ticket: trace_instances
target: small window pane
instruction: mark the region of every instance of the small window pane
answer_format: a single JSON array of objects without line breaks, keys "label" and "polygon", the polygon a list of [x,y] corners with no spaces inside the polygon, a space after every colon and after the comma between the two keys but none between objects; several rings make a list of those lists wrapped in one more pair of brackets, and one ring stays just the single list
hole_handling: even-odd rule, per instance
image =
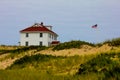
[{"label": "small window pane", "polygon": [[25,43],[26,46],[29,46],[29,44],[27,40]]},{"label": "small window pane", "polygon": [[29,37],[29,33],[26,33],[26,37]]},{"label": "small window pane", "polygon": [[40,46],[44,45],[43,44],[41,40],[40,42]]},{"label": "small window pane", "polygon": [[44,36],[42,35],[44,34],[40,33],[40,37]]}]

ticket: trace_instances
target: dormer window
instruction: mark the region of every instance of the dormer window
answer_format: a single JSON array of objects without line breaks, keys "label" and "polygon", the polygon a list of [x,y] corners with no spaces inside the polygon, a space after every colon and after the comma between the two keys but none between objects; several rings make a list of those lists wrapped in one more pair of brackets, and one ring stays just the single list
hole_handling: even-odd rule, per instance
[{"label": "dormer window", "polygon": [[29,37],[29,33],[26,33],[26,37]]}]

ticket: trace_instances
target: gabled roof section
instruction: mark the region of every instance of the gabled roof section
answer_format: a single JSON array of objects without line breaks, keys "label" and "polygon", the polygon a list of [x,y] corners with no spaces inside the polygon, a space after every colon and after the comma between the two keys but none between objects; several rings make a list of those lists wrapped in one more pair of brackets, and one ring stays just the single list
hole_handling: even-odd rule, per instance
[{"label": "gabled roof section", "polygon": [[[44,26],[42,22],[40,23],[42,24],[36,23],[32,26],[24,29],[20,31],[21,33],[24,32],[46,32],[54,34],[57,36],[58,36],[56,33],[51,30],[47,28],[49,26]],[[51,26],[50,25],[50,27],[51,27]]]}]

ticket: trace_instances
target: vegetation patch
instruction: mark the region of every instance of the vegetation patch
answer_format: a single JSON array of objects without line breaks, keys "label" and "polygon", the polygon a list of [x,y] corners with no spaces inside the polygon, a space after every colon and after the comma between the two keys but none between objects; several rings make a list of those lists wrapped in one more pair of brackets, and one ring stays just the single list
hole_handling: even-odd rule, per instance
[{"label": "vegetation patch", "polygon": [[44,72],[43,72],[36,70],[25,69],[23,70],[20,69],[16,70],[0,70],[0,80],[59,80],[57,79],[62,80],[70,80],[72,77],[72,80],[76,80],[70,75],[64,76],[63,75],[55,76],[51,74]]},{"label": "vegetation patch", "polygon": [[120,38],[113,38],[115,39],[105,41],[105,42],[102,43],[105,44],[109,44],[109,46],[116,46],[116,47],[120,46]]},{"label": "vegetation patch", "polygon": [[91,60],[85,63],[80,65],[80,68],[78,72],[79,75],[84,74],[88,74],[92,73],[99,74],[104,74],[104,78],[102,75],[101,77],[106,80],[107,79],[108,80],[112,80],[112,79],[116,80],[120,80],[120,76],[119,78],[120,72],[120,53],[114,53],[116,52],[112,53],[103,53],[100,55],[99,55]]},{"label": "vegetation patch", "polygon": [[49,48],[48,47],[42,46],[29,46],[27,47],[21,47],[16,49],[10,50],[8,50],[4,49],[0,50],[0,55],[8,53],[20,53],[25,52],[30,50],[34,50],[34,49],[38,51],[44,50]]},{"label": "vegetation patch", "polygon": [[[39,63],[41,63],[49,61],[53,59],[59,58],[55,56],[47,55],[38,54],[36,55],[29,56],[27,55],[17,60],[12,64],[14,65],[10,65],[12,66],[8,68],[14,68],[12,69],[17,68],[19,67],[15,67],[18,66],[20,67],[18,68],[24,68],[26,65],[30,65],[29,66],[31,65],[35,67],[36,65],[37,67]],[[58,57],[61,58],[63,57]],[[24,66],[24,67],[23,67],[23,66]]]},{"label": "vegetation patch", "polygon": [[88,42],[82,41],[72,41],[68,42],[65,42],[58,45],[53,48],[53,50],[60,50],[73,48],[79,48],[83,45],[95,46],[94,45],[94,44]]},{"label": "vegetation patch", "polygon": [[70,74],[74,74],[78,71],[79,67],[79,64],[82,64],[94,57],[95,56],[74,56],[68,57],[56,56],[46,55],[39,54],[35,55],[29,56],[24,56],[24,57],[17,60],[9,67],[8,66],[7,70],[26,69],[34,69],[36,70],[45,72],[50,74],[57,75]]},{"label": "vegetation patch", "polygon": [[11,53],[19,53],[27,51],[37,49],[35,50],[40,51],[48,48],[44,46],[29,46],[27,47],[20,48],[13,50],[11,50]]}]

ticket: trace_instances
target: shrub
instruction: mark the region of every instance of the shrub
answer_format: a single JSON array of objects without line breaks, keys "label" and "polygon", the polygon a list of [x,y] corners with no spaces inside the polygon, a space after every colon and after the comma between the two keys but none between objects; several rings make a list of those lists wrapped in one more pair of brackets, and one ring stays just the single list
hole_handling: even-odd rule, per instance
[{"label": "shrub", "polygon": [[83,45],[95,46],[94,45],[94,44],[83,41],[71,41],[69,42],[65,42],[55,46],[53,49],[54,50],[60,50],[73,48],[79,48]]},{"label": "shrub", "polygon": [[115,65],[115,67],[112,67],[114,68],[110,70],[105,72],[104,75],[105,73],[105,78],[102,79],[106,80],[114,80],[112,79],[116,80],[120,80],[120,75],[119,77],[120,73],[120,65]]},{"label": "shrub", "polygon": [[52,58],[55,58],[55,56],[48,55],[36,54],[38,55],[27,56],[27,55],[22,58],[19,59],[14,62],[14,64],[19,64],[30,63],[35,61],[44,62],[42,61],[47,61]]},{"label": "shrub", "polygon": [[84,74],[92,72],[98,73],[102,73],[107,72],[106,74],[110,72],[112,70],[117,68],[115,67],[119,65],[120,68],[119,62],[120,63],[119,61],[115,61],[110,58],[115,58],[113,57],[117,55],[118,57],[120,54],[120,53],[116,53],[104,54],[106,53],[99,55],[95,58],[89,61],[84,64],[81,64],[80,66],[80,70],[79,68],[78,74]]},{"label": "shrub", "polygon": [[116,38],[114,39],[105,41],[105,42],[102,43],[104,44],[109,44],[111,46],[120,46],[120,38]]},{"label": "shrub", "polygon": [[[10,69],[13,69],[16,68],[16,66],[19,66],[19,68],[24,68],[28,64],[28,65],[31,65],[32,64],[33,66],[37,66],[38,65],[38,63],[43,63],[44,62],[50,61],[51,59],[55,59],[58,58],[58,57],[55,56],[51,56],[51,55],[42,55],[42,54],[32,55],[32,56],[29,56],[27,55],[15,61],[8,69],[10,68]],[[59,58],[62,58],[62,57],[59,57]],[[37,63],[37,64],[36,64]],[[23,66],[24,66],[24,67]]]},{"label": "shrub", "polygon": [[40,51],[48,48],[44,46],[30,46],[28,47],[24,47],[13,50],[3,50],[2,52],[6,53],[10,52],[11,53],[20,53],[31,50],[36,49],[38,51]]},{"label": "shrub", "polygon": [[28,47],[22,47],[12,50],[0,50],[0,56],[1,54],[12,53],[20,53],[30,50],[35,49],[39,50],[37,51],[43,50],[47,48],[44,46],[30,46]]}]

